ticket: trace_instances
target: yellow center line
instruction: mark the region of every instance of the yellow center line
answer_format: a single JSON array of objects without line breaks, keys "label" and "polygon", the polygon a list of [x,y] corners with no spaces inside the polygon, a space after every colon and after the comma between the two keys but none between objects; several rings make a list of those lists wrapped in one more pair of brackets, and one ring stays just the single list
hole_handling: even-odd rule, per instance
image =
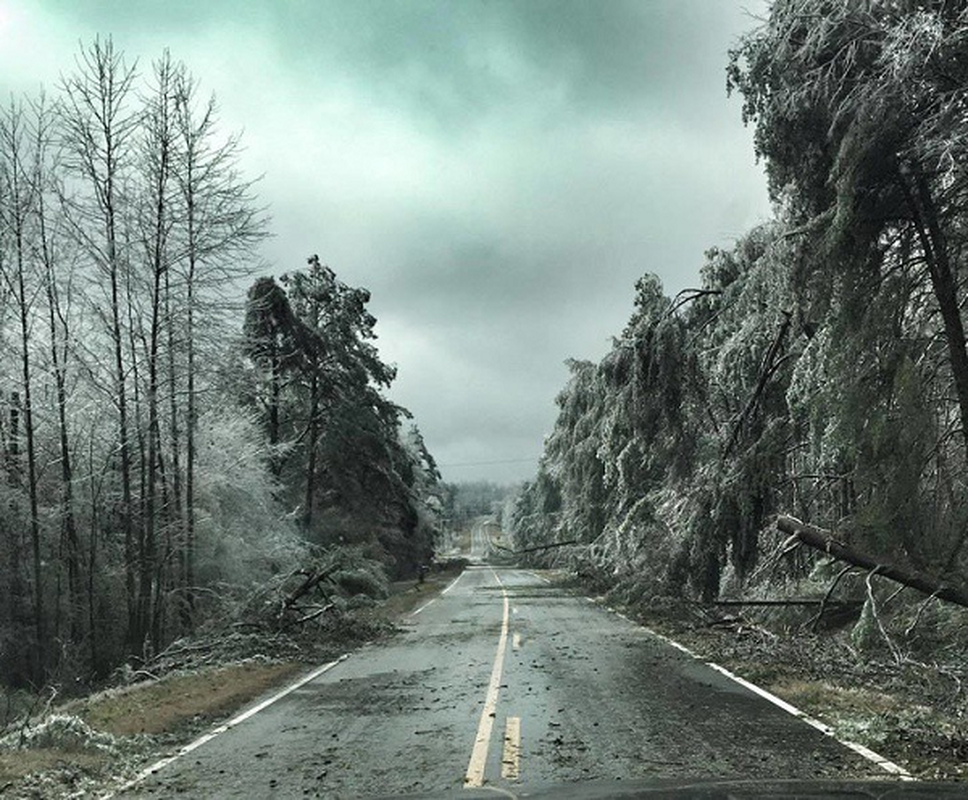
[{"label": "yellow center line", "polygon": [[520,717],[507,717],[504,741],[504,748],[502,760],[502,778],[509,780],[517,780],[520,772],[520,754],[521,750],[520,741]]},{"label": "yellow center line", "polygon": [[499,691],[507,642],[509,625],[509,602],[507,592],[496,573],[491,570],[501,588],[503,599],[503,614],[501,631],[484,706],[482,712],[474,745],[464,781],[464,786],[468,788],[482,786]]}]

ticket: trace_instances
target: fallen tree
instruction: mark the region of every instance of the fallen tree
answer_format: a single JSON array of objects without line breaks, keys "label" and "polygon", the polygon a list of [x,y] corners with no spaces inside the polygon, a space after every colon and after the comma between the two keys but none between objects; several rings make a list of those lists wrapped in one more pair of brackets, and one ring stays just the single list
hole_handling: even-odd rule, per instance
[{"label": "fallen tree", "polygon": [[929,576],[909,571],[892,564],[881,561],[851,548],[838,537],[835,532],[805,523],[793,517],[780,515],[775,523],[779,531],[789,535],[789,544],[799,543],[821,551],[843,562],[890,579],[900,584],[917,590],[927,595],[968,608],[968,594],[961,588]]},{"label": "fallen tree", "polygon": [[541,551],[566,546],[579,544],[579,540],[566,540],[568,541],[559,542],[543,545],[530,547],[522,549],[511,549],[491,541],[491,546],[513,555],[518,555]]}]

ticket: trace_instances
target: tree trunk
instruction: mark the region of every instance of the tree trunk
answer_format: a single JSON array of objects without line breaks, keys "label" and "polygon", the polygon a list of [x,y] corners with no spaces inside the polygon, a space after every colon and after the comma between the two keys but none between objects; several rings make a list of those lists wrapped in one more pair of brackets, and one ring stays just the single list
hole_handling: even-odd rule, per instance
[{"label": "tree trunk", "polygon": [[[186,427],[186,479],[185,494],[186,516],[186,553],[185,580],[186,592],[184,621],[190,629],[193,624],[195,605],[195,523],[194,502],[196,443],[195,436],[197,420],[195,378],[194,301],[195,255],[192,249],[189,256],[189,271],[187,291],[187,383],[188,401]],[[190,211],[189,220],[189,237],[191,242],[193,234],[193,216]]]},{"label": "tree trunk", "polygon": [[[42,258],[45,269],[45,289],[47,299],[51,362],[55,385],[60,455],[62,492],[61,507],[62,536],[67,570],[69,603],[68,620],[71,642],[78,643],[81,638],[80,616],[83,602],[80,581],[80,548],[74,511],[72,456],[70,446],[67,406],[66,371],[68,330],[57,287],[53,251],[48,235],[43,190],[38,195],[38,223]],[[41,178],[39,171],[42,166],[38,163],[38,182]],[[63,343],[60,332],[63,328]],[[38,131],[43,129],[39,122]]]},{"label": "tree trunk", "polygon": [[839,540],[835,532],[804,523],[792,517],[780,515],[777,519],[777,528],[802,543],[847,563],[869,571],[876,570],[878,574],[928,595],[968,608],[968,594],[960,588],[931,577],[912,572],[878,560],[866,554],[858,552]]},{"label": "tree trunk", "polygon": [[[22,527],[18,524],[9,530],[9,556],[10,586],[6,587],[9,600],[9,618],[16,636],[22,637],[11,650],[18,655],[11,660],[15,665],[9,680],[12,685],[20,685],[28,683],[31,678],[28,666],[29,656],[22,641],[29,627],[29,610],[26,604],[27,589],[24,573],[24,547]],[[21,413],[19,392],[13,391],[10,397],[9,435],[7,454],[7,477],[9,486],[15,490],[20,489],[22,468],[20,462],[20,423]]]},{"label": "tree trunk", "polygon": [[29,349],[30,333],[29,308],[26,294],[21,249],[23,244],[18,231],[18,287],[22,350],[21,361],[23,385],[23,421],[27,452],[27,474],[30,514],[30,526],[34,592],[34,633],[36,637],[36,675],[39,679],[46,669],[44,600],[38,494],[35,436],[32,401],[31,368]]},{"label": "tree trunk", "polygon": [[46,670],[44,596],[39,511],[37,463],[32,399],[31,326],[30,314],[32,302],[28,296],[26,279],[27,217],[32,210],[35,187],[29,186],[23,148],[23,123],[21,109],[12,104],[3,125],[3,144],[9,167],[9,194],[10,208],[7,223],[13,234],[15,278],[12,289],[17,308],[20,338],[20,362],[23,398],[22,419],[26,447],[27,485],[29,503],[33,588],[33,661],[31,670],[36,681],[42,681]]},{"label": "tree trunk", "polygon": [[85,232],[79,235],[91,258],[106,277],[109,288],[109,333],[112,343],[113,399],[116,406],[121,489],[120,524],[124,544],[128,647],[132,647],[136,636],[136,580],[134,514],[131,480],[130,436],[127,401],[127,379],[124,355],[120,280],[123,266],[118,246],[118,188],[123,178],[121,173],[135,117],[127,113],[126,101],[134,79],[134,71],[126,66],[110,40],[96,39],[92,46],[79,54],[77,73],[64,82],[63,134],[73,171],[90,186],[92,202],[87,210],[80,208],[81,218],[74,220],[75,231],[83,231],[88,223],[99,228],[103,241],[95,244]]},{"label": "tree trunk", "polygon": [[100,643],[100,633],[97,622],[97,606],[95,578],[97,571],[98,560],[97,559],[99,521],[98,503],[100,495],[94,451],[94,439],[93,432],[89,446],[87,467],[89,476],[90,516],[87,587],[89,642],[89,648],[91,668],[95,675],[102,676],[106,670],[102,670]]},{"label": "tree trunk", "polygon": [[132,654],[142,654],[146,632],[144,625],[146,612],[143,603],[145,589],[142,580],[145,568],[145,537],[147,460],[145,430],[142,417],[143,411],[141,373],[137,344],[134,295],[130,273],[125,276],[126,303],[128,319],[128,346],[130,354],[133,418],[133,428],[136,447],[138,486],[137,516],[133,515],[135,510],[133,496],[131,510],[132,514],[131,525],[132,553],[127,569],[131,572],[128,576],[133,617],[130,621],[128,636],[128,646]]},{"label": "tree trunk", "polygon": [[173,313],[171,299],[170,270],[166,270],[164,278],[165,317],[167,328],[167,348],[169,423],[169,444],[171,455],[170,479],[171,493],[166,503],[168,526],[168,540],[173,541],[177,549],[179,566],[178,575],[180,580],[186,573],[187,547],[184,541],[182,500],[180,424],[177,391],[178,385],[175,353],[176,349]]},{"label": "tree trunk", "polygon": [[310,385],[311,397],[309,425],[308,429],[306,478],[303,521],[303,529],[308,533],[312,524],[315,499],[315,485],[317,454],[319,402],[319,385],[318,371],[313,364],[313,372]]},{"label": "tree trunk", "polygon": [[157,483],[161,441],[159,411],[159,373],[158,364],[161,334],[162,289],[167,269],[167,232],[169,212],[167,198],[173,132],[170,110],[172,66],[167,50],[155,68],[157,84],[155,96],[151,104],[145,169],[150,178],[153,228],[149,247],[150,267],[152,278],[150,321],[148,348],[148,381],[147,394],[148,432],[146,464],[147,468],[143,550],[141,561],[139,607],[141,633],[151,631],[154,647],[161,647],[157,622],[161,615],[152,605],[161,581],[161,563],[157,556]]},{"label": "tree trunk", "polygon": [[948,246],[928,183],[919,167],[909,167],[902,171],[900,180],[914,216],[914,221],[929,270],[933,291],[938,303],[944,326],[946,344],[958,401],[965,452],[968,460],[968,355],[965,332],[960,313],[956,284],[950,264]]},{"label": "tree trunk", "polygon": [[272,448],[270,463],[270,469],[273,475],[277,477],[281,474],[282,463],[276,448],[280,441],[280,408],[282,383],[280,359],[277,350],[277,344],[273,341],[270,359],[271,363],[269,425],[269,443]]}]

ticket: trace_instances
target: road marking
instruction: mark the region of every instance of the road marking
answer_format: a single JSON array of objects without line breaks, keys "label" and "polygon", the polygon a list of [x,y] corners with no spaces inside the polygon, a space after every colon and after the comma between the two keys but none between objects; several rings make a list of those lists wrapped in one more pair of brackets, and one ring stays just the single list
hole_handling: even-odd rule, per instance
[{"label": "road marking", "polygon": [[289,694],[310,682],[348,658],[350,654],[344,654],[337,659],[321,666],[265,700],[184,746],[174,755],[159,760],[143,770],[121,787],[102,795],[101,800],[109,800],[119,793],[129,790],[169,764],[186,755],[270,706]]},{"label": "road marking", "polygon": [[520,717],[507,717],[506,724],[501,774],[503,779],[512,780],[518,779],[520,771]]},{"label": "road marking", "polygon": [[514,632],[512,639],[512,649],[515,650],[521,649],[520,648],[522,641],[520,632]]},{"label": "road marking", "polygon": [[433,598],[417,609],[411,612],[411,616],[415,616],[419,614],[439,599],[439,596]]},{"label": "road marking", "polygon": [[452,589],[460,579],[464,573],[462,571],[446,588],[441,591],[439,595],[431,599],[417,609],[410,613],[410,616],[416,616],[438,600],[440,596],[442,596]]},{"label": "road marking", "polygon": [[918,780],[907,770],[863,745],[840,737],[831,727],[809,715],[805,712],[765,689],[738,676],[715,662],[706,661],[690,649],[676,641],[648,627],[635,622],[614,609],[607,607],[613,613],[694,659],[701,662],[776,706],[835,740],[878,766],[885,771],[893,774],[903,781],[914,781]]},{"label": "road marking", "polygon": [[455,586],[465,573],[462,571],[446,588],[442,590],[441,595],[445,595]]},{"label": "road marking", "polygon": [[482,712],[474,745],[464,781],[465,788],[482,787],[493,724],[495,716],[509,629],[509,601],[507,592],[496,572],[492,568],[492,573],[500,586],[503,598],[503,615],[500,635],[484,706]]},{"label": "road marking", "polygon": [[874,763],[882,769],[896,775],[903,781],[917,781],[915,777],[903,767],[887,759],[870,749],[860,744],[838,737],[834,730],[824,723],[814,718],[781,698],[758,686],[734,674],[725,668],[713,662],[707,662],[708,666],[794,716]]}]

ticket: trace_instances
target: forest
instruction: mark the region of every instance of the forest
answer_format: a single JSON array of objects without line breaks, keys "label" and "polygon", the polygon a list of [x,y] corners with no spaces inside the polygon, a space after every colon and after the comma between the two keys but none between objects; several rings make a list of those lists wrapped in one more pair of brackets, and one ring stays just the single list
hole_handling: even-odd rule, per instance
[{"label": "forest", "polygon": [[910,586],[909,635],[930,601],[941,598],[965,605],[968,582],[968,363],[963,312],[968,251],[968,12],[962,4],[936,2],[832,3],[821,0],[776,0],[766,17],[730,52],[727,89],[741,100],[743,119],[753,129],[756,153],[765,167],[775,215],[726,246],[707,250],[699,284],[669,297],[657,277],[648,273],[636,283],[633,315],[600,362],[570,361],[570,379],[557,397],[558,417],[535,477],[518,496],[511,521],[519,549],[558,543],[576,543],[541,551],[541,561],[567,565],[605,588],[633,598],[675,597],[697,600],[843,591],[866,597],[865,619],[878,641],[876,607]]},{"label": "forest", "polygon": [[298,572],[338,548],[384,580],[410,574],[430,557],[441,511],[437,468],[408,412],[385,398],[396,371],[379,358],[368,290],[346,285],[316,255],[295,254],[293,265],[262,264],[256,253],[270,231],[269,216],[240,167],[241,137],[221,129],[217,104],[187,67],[165,51],[153,62],[135,64],[107,38],[83,45],[55,91],[11,99],[0,114],[0,686],[72,685],[104,677],[125,660],[147,658],[211,619],[229,617],[262,585]]}]

